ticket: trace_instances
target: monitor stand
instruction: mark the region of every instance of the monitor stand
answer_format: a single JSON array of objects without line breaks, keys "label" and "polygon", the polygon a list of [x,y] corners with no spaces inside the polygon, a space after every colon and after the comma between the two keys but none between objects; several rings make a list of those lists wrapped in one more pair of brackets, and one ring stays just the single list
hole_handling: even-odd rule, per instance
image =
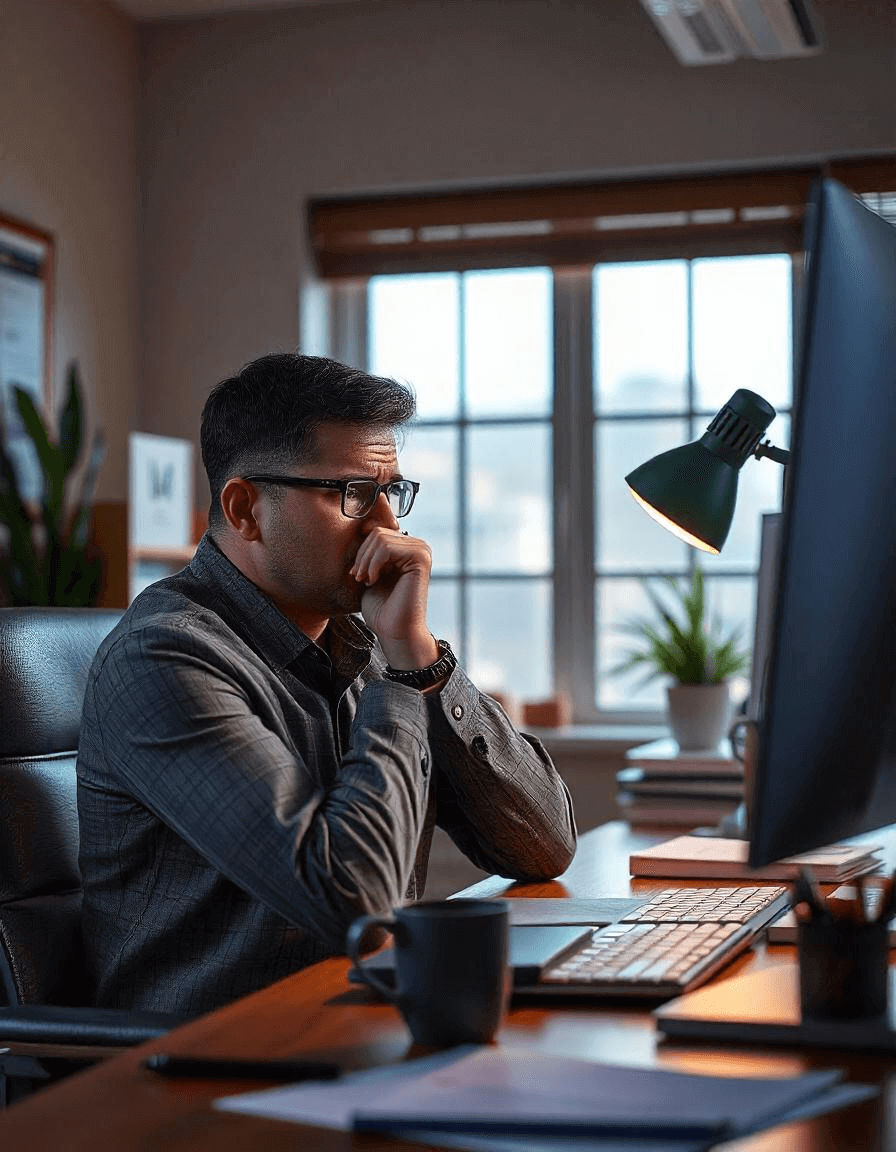
[{"label": "monitor stand", "polygon": [[720,821],[718,825],[714,826],[699,827],[692,830],[691,835],[718,838],[728,838],[742,840],[749,840],[749,834],[747,826],[747,815],[745,803],[741,802],[735,810]]},{"label": "monitor stand", "polygon": [[736,1043],[861,1049],[896,1053],[896,968],[891,968],[889,974],[889,1018],[864,1021],[803,1021],[800,1016],[798,970],[795,964],[778,965],[709,985],[662,1006],[654,1012],[658,1031],[668,1038],[706,1043]]}]

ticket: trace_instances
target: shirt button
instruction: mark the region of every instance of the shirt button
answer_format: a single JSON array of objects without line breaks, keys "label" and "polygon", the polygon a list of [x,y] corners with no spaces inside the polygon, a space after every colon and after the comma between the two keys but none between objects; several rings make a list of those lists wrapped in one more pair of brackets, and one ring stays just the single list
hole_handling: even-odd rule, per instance
[{"label": "shirt button", "polygon": [[452,714],[455,719],[460,720],[464,714],[464,710],[462,706],[456,703],[452,708]]}]

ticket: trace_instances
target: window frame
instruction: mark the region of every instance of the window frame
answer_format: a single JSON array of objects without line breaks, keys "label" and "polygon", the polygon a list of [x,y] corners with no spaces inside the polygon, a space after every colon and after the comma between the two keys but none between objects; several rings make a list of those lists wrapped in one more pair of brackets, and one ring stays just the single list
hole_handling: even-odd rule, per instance
[{"label": "window frame", "polygon": [[[318,201],[308,203],[312,249],[327,292],[331,354],[347,362],[368,365],[367,279],[370,275],[549,265],[553,274],[553,332],[554,366],[552,425],[553,537],[553,650],[551,658],[555,690],[571,701],[574,723],[584,725],[647,725],[664,721],[662,712],[597,710],[596,588],[594,431],[598,417],[593,405],[593,265],[654,259],[782,253],[791,255],[793,374],[799,345],[803,207],[812,180],[823,173],[842,180],[858,194],[880,193],[896,187],[896,156],[838,160],[798,168],[546,188]],[[633,208],[644,215],[644,226],[625,226],[596,237],[596,213],[630,215]],[[692,214],[716,210],[734,203],[736,218],[715,225],[698,223]],[[501,221],[549,222],[549,229],[500,233]],[[402,225],[404,240],[370,242],[370,227],[382,232]],[[656,213],[686,213],[679,226],[656,226]],[[789,204],[788,218],[763,217],[763,209],[779,204]],[[426,239],[440,228],[455,228],[450,239]],[[426,422],[427,426],[458,425],[454,420]],[[751,205],[758,211],[750,225]]]}]

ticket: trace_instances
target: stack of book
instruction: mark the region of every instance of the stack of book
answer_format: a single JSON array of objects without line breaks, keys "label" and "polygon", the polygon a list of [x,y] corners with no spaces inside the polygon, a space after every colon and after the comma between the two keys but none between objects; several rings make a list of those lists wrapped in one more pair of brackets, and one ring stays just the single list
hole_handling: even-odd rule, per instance
[{"label": "stack of book", "polygon": [[743,798],[744,783],[743,764],[732,756],[727,739],[714,751],[682,752],[672,739],[661,739],[629,750],[626,754],[625,767],[617,773],[617,803],[621,816],[633,824],[681,826],[715,825],[733,813]]}]

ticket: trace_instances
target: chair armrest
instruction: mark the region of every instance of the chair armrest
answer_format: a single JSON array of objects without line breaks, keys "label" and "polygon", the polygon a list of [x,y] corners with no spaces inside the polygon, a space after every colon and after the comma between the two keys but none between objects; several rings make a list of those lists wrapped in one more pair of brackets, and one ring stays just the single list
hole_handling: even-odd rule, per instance
[{"label": "chair armrest", "polygon": [[171,1014],[147,1011],[40,1005],[0,1006],[0,1044],[22,1042],[32,1044],[69,1045],[98,1047],[109,1046],[118,1048],[134,1046],[159,1036],[186,1022],[185,1018]]}]

